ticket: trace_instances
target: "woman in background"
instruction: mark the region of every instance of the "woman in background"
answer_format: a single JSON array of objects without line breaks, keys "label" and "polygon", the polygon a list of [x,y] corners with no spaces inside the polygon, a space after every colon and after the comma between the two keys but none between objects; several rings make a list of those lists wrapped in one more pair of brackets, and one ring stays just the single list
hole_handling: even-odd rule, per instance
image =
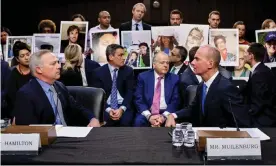
[{"label": "woman in background", "polygon": [[12,110],[16,95],[16,92],[25,84],[32,78],[33,78],[31,74],[29,66],[29,62],[31,54],[31,51],[28,45],[27,44],[20,41],[16,41],[13,47],[13,52],[14,56],[13,60],[17,62],[18,64],[13,68],[7,81],[7,91],[6,89],[7,95],[7,101],[9,110]]},{"label": "woman in background", "polygon": [[239,47],[239,66],[237,66],[235,67],[233,73],[232,71],[232,76],[235,77],[249,77],[250,71],[251,70],[248,70],[245,66],[245,61],[244,56],[246,52],[246,47],[240,46]]},{"label": "woman in background", "polygon": [[59,81],[64,82],[62,83],[66,86],[83,86],[81,71],[80,72],[81,65],[83,62],[82,52],[82,48],[77,44],[71,44],[66,47],[64,52],[65,58],[65,62],[61,70],[61,75]]}]

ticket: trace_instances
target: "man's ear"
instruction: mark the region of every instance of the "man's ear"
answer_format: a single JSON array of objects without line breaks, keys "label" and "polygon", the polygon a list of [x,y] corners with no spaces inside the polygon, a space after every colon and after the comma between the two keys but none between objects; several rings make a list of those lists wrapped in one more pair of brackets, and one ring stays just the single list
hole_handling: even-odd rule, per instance
[{"label": "man's ear", "polygon": [[100,23],[100,18],[98,18],[98,22]]},{"label": "man's ear", "polygon": [[41,68],[37,66],[35,70],[36,70],[37,73],[41,74],[42,72],[42,68]]}]

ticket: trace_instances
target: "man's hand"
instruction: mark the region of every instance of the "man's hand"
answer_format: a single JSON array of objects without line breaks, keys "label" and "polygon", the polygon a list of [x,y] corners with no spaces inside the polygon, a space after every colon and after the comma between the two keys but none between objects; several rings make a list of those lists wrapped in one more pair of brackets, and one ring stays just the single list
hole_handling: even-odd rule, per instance
[{"label": "man's hand", "polygon": [[124,112],[125,111],[121,108],[120,108],[116,110],[114,110],[114,116],[115,120],[119,120]]},{"label": "man's hand", "polygon": [[165,121],[166,120],[164,116],[160,115],[158,119],[159,124],[163,124]]},{"label": "man's hand", "polygon": [[115,110],[113,109],[111,109],[109,113],[110,117],[112,120],[116,120],[117,119],[115,115],[116,115]]},{"label": "man's hand", "polygon": [[159,114],[157,115],[153,115],[149,118],[149,122],[150,122],[152,127],[160,127],[160,124],[158,118],[159,120],[160,116]]},{"label": "man's hand", "polygon": [[90,122],[87,126],[88,127],[100,127],[100,123],[99,123],[98,119],[94,118],[92,118]]},{"label": "man's hand", "polygon": [[175,127],[176,125],[176,123],[173,115],[171,114],[169,115],[168,116],[168,117],[166,121],[165,127]]}]

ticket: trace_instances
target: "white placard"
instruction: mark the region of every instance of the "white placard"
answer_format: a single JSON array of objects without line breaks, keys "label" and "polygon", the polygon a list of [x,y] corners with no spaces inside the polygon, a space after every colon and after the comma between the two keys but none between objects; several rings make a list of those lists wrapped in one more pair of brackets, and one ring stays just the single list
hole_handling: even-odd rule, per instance
[{"label": "white placard", "polygon": [[27,151],[25,152],[32,151],[38,151],[41,146],[40,137],[40,135],[36,133],[32,134],[1,134],[1,151]]},{"label": "white placard", "polygon": [[258,138],[207,138],[206,143],[207,158],[230,158],[235,159],[233,158],[239,159],[243,158],[248,159],[260,159],[261,157],[261,150],[260,139]]}]

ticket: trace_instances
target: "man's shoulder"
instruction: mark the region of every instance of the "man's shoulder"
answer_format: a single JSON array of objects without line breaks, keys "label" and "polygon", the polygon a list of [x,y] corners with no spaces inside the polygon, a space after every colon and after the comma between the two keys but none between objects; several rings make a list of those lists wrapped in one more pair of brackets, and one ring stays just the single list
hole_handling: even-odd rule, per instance
[{"label": "man's shoulder", "polygon": [[85,62],[89,65],[96,67],[100,67],[99,63],[97,63],[97,62],[87,58],[85,58]]},{"label": "man's shoulder", "polygon": [[167,73],[167,78],[171,78],[169,79],[173,81],[178,81],[179,80],[179,76],[175,74],[169,73]]}]

